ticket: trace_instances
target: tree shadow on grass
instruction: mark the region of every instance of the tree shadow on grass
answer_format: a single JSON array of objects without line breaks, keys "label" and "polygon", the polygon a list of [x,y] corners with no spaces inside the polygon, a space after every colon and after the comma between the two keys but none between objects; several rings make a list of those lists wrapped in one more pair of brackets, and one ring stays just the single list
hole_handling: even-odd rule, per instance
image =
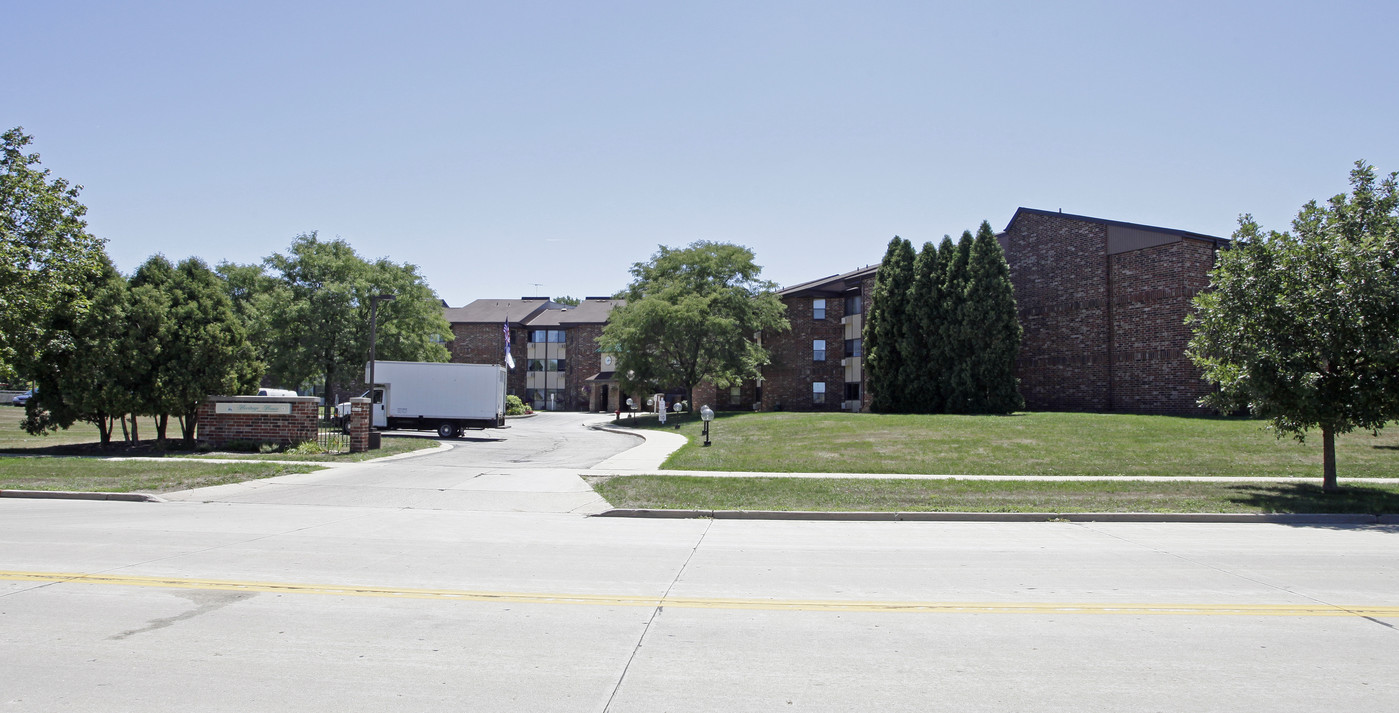
[{"label": "tree shadow on grass", "polygon": [[96,442],[22,448],[0,448],[0,455],[19,456],[57,456],[72,457],[77,456],[100,457],[157,457],[186,454],[194,452],[183,447],[179,439],[167,441],[165,447],[158,446],[156,442],[143,440],[134,444],[122,441],[115,441],[106,447]]},{"label": "tree shadow on grass", "polygon": [[1232,502],[1254,508],[1263,513],[1292,514],[1354,514],[1383,515],[1399,513],[1399,487],[1389,488],[1360,485],[1342,485],[1339,493],[1324,493],[1320,483],[1245,483],[1229,485],[1225,488],[1233,494],[1227,498]]}]

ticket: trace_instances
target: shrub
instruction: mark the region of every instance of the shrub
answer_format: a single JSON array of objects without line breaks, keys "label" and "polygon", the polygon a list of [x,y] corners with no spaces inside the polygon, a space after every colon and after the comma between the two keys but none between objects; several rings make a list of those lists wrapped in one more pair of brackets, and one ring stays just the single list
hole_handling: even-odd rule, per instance
[{"label": "shrub", "polygon": [[307,440],[295,444],[285,450],[284,453],[294,455],[319,455],[329,452],[315,440]]},{"label": "shrub", "polygon": [[532,412],[524,403],[521,398],[515,395],[508,395],[506,399],[506,415],[517,416]]}]

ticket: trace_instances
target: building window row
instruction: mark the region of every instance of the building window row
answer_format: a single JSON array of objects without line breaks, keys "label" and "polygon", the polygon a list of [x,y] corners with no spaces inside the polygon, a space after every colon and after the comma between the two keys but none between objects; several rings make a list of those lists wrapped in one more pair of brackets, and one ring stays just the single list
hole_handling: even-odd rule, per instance
[{"label": "building window row", "polygon": [[527,370],[531,372],[561,372],[566,370],[566,359],[529,359]]},{"label": "building window row", "polygon": [[565,330],[531,330],[529,333],[529,343],[565,343]]}]

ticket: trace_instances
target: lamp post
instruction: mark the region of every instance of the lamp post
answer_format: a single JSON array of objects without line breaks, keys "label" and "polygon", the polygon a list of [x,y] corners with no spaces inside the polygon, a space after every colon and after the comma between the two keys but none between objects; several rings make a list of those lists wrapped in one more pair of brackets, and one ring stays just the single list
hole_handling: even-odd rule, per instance
[{"label": "lamp post", "polygon": [[368,383],[370,402],[370,423],[372,428],[373,419],[375,388],[375,373],[377,326],[377,306],[379,302],[395,300],[395,296],[390,294],[381,294],[370,297],[371,313],[371,326],[369,360],[369,385]]},{"label": "lamp post", "polygon": [[705,438],[703,446],[708,446],[711,444],[710,439],[710,425],[714,418],[714,412],[707,404],[702,406],[700,413],[701,418],[703,422],[703,434]]}]

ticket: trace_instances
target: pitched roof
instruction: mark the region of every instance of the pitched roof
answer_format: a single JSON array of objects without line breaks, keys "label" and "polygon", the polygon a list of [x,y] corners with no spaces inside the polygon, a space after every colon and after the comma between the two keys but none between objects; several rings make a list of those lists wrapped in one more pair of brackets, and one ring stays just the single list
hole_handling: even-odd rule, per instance
[{"label": "pitched roof", "polygon": [[789,297],[810,294],[838,294],[857,288],[863,279],[873,276],[878,269],[878,265],[871,265],[839,275],[834,275],[798,284],[781,290],[776,293],[779,297]]},{"label": "pitched roof", "polygon": [[478,299],[460,308],[448,308],[444,310],[444,316],[450,323],[503,323],[508,321],[513,324],[523,324],[531,317],[542,311],[557,309],[563,306],[545,298],[533,298],[529,299]]},{"label": "pitched roof", "polygon": [[1009,231],[1022,214],[1028,214],[1052,217],[1126,228],[1142,231],[1161,233],[1210,242],[1220,246],[1226,246],[1230,244],[1230,239],[1187,231],[1177,229],[1133,223],[1065,213],[1061,211],[1052,211],[1019,207],[1007,225],[1003,233]]},{"label": "pitched roof", "polygon": [[581,324],[604,324],[615,307],[625,304],[626,300],[615,300],[608,298],[590,298],[584,300],[575,306],[560,305],[538,313],[523,323],[533,327],[567,326]]}]

